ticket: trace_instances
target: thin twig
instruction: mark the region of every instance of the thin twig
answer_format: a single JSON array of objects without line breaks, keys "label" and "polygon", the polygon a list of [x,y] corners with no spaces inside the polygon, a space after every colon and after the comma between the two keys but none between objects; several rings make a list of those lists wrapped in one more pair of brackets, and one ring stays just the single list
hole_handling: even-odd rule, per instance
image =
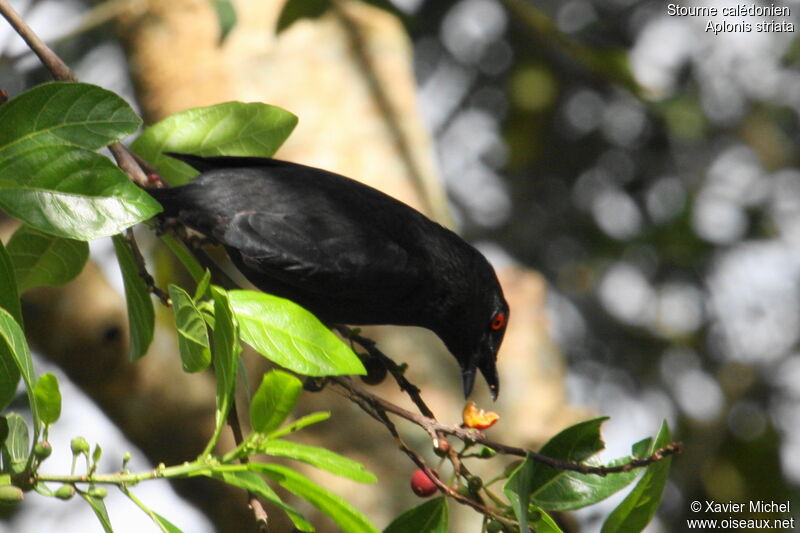
[{"label": "thin twig", "polygon": [[164,183],[159,180],[152,180],[145,172],[140,164],[137,157],[123,144],[119,142],[115,142],[108,146],[117,164],[129,177],[132,181],[141,187],[145,188],[157,186],[158,183]]},{"label": "thin twig", "polygon": [[37,56],[55,79],[61,81],[78,81],[71,69],[46,45],[13,8],[7,0],[0,0],[0,13],[9,23]]},{"label": "thin twig", "polygon": [[429,432],[436,431],[451,435],[465,442],[479,444],[489,447],[500,454],[523,457],[529,456],[533,460],[559,470],[572,471],[584,474],[603,476],[616,473],[627,472],[637,468],[648,466],[665,458],[682,452],[682,443],[674,442],[656,451],[647,457],[641,458],[633,458],[624,464],[611,467],[607,466],[596,466],[570,461],[563,461],[526,449],[507,445],[487,439],[480,431],[459,426],[443,424],[436,420],[407,410],[370,393],[354,384],[349,380],[341,378],[330,378],[332,382],[339,386],[333,389],[351,399],[357,398],[384,411],[398,416],[416,424]]},{"label": "thin twig", "polygon": [[370,356],[378,358],[386,367],[398,384],[401,390],[406,392],[422,414],[428,418],[435,419],[434,414],[421,397],[421,393],[420,389],[409,381],[405,376],[402,368],[394,360],[387,356],[378,348],[374,340],[364,337],[359,334],[354,330],[346,326],[340,325],[335,325],[334,328],[338,331],[346,338],[357,343],[365,349]]},{"label": "thin twig", "polygon": [[[268,533],[268,515],[257,495],[251,491],[247,491],[248,504],[254,515],[259,533]],[[235,397],[228,414],[227,423],[231,428],[236,446],[240,446],[245,440],[238,415],[237,403]],[[249,457],[244,456],[239,458],[240,463],[245,464],[249,462]]]},{"label": "thin twig", "polygon": [[[78,81],[72,70],[65,63],[30,27],[12,7],[7,0],[0,0],[0,13],[34,52],[56,81],[74,82]],[[148,176],[137,163],[129,149],[121,143],[117,142],[108,146],[118,164],[135,183],[143,187],[152,186]]]},{"label": "thin twig", "polygon": [[438,476],[425,462],[423,458],[407,445],[400,435],[396,427],[387,416],[387,411],[384,407],[388,402],[383,401],[375,402],[378,397],[370,394],[359,394],[357,388],[351,384],[347,378],[333,377],[330,381],[338,386],[335,390],[352,401],[368,414],[383,424],[388,430],[401,450],[426,474],[439,490],[460,503],[471,507],[480,513],[494,518],[510,525],[519,525],[514,521],[509,519],[497,511],[469,498],[443,482]]}]

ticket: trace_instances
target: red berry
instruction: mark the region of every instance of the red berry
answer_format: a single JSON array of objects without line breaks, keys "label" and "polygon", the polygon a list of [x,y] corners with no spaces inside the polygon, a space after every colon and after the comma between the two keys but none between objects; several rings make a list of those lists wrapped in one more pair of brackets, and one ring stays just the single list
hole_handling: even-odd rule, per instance
[{"label": "red berry", "polygon": [[413,474],[411,478],[411,488],[416,495],[423,498],[431,496],[437,492],[437,486],[429,476],[421,469],[417,469]]}]

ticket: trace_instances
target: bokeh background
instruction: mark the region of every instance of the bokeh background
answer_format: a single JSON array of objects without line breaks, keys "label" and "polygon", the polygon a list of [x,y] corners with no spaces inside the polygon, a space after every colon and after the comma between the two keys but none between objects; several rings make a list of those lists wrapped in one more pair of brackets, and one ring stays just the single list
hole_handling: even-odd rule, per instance
[{"label": "bokeh background", "polygon": [[[546,280],[550,331],[566,360],[566,389],[570,403],[610,416],[607,441],[615,456],[667,418],[686,452],[675,460],[661,510],[650,531],[684,531],[691,500],[792,502],[793,517],[800,508],[800,192],[800,43],[795,32],[756,32],[762,17],[716,18],[712,22],[750,22],[754,31],[715,33],[706,29],[709,17],[668,15],[668,2],[627,0],[398,0],[394,3],[413,45],[418,104],[425,125],[433,138],[438,169],[447,191],[457,228],[498,264],[517,264],[541,272]],[[113,89],[137,104],[125,47],[96,4],[67,0],[13,3],[43,36],[53,41],[81,79]],[[0,86],[13,94],[48,78],[4,24],[0,24]],[[600,506],[577,513],[575,528],[595,531],[609,507]],[[783,0],[774,4],[792,12],[774,20],[799,24],[800,1]],[[1,531],[43,531],[17,515]],[[199,516],[187,514],[185,531],[209,531]],[[90,417],[102,443],[110,430],[97,414]],[[733,6],[736,2],[706,0],[681,6]],[[100,19],[73,35],[88,14]],[[55,519],[70,521],[59,508]]]}]

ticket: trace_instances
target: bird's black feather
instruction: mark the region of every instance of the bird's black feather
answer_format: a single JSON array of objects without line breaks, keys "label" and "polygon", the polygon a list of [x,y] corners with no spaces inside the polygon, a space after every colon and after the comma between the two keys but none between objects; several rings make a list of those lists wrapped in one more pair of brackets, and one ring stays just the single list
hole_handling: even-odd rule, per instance
[{"label": "bird's black feather", "polygon": [[469,393],[476,368],[482,371],[496,395],[498,385],[494,362],[505,328],[491,329],[492,320],[499,314],[507,318],[508,308],[493,270],[482,255],[454,233],[393,198],[361,183],[324,170],[272,159],[229,157],[203,157],[180,154],[170,154],[202,172],[191,183],[179,187],[147,190],[164,206],[164,217],[175,218],[190,227],[212,237],[224,245],[234,263],[251,282],[264,291],[294,300],[330,323],[415,325],[429,328],[439,335],[459,362],[464,373],[465,393]]}]

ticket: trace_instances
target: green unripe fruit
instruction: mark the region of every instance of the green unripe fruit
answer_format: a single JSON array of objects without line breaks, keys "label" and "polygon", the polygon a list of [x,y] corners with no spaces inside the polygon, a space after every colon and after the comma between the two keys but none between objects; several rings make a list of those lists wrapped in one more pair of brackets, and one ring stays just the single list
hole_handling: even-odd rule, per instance
[{"label": "green unripe fruit", "polygon": [[483,484],[482,479],[477,476],[473,476],[468,479],[468,487],[470,492],[474,494],[478,492],[482,488]]},{"label": "green unripe fruit", "polygon": [[91,487],[88,492],[89,496],[99,499],[104,499],[107,495],[107,489],[104,487]]},{"label": "green unripe fruit", "polygon": [[489,521],[486,527],[486,533],[500,533],[504,531],[504,528],[502,523],[494,519]]},{"label": "green unripe fruit", "polygon": [[75,495],[76,491],[75,486],[66,484],[58,488],[55,493],[55,497],[56,497],[62,500],[69,500]]},{"label": "green unripe fruit", "polygon": [[81,453],[88,454],[90,448],[88,442],[82,437],[73,438],[70,444],[71,450],[74,455],[81,454]]},{"label": "green unripe fruit", "polygon": [[42,442],[37,442],[34,448],[34,453],[37,458],[41,460],[45,459],[51,455],[52,451],[52,447],[49,442],[45,441],[40,441]]},{"label": "green unripe fruit", "polygon": [[0,503],[11,504],[20,502],[24,499],[24,494],[22,490],[18,487],[11,485],[0,486]]}]

